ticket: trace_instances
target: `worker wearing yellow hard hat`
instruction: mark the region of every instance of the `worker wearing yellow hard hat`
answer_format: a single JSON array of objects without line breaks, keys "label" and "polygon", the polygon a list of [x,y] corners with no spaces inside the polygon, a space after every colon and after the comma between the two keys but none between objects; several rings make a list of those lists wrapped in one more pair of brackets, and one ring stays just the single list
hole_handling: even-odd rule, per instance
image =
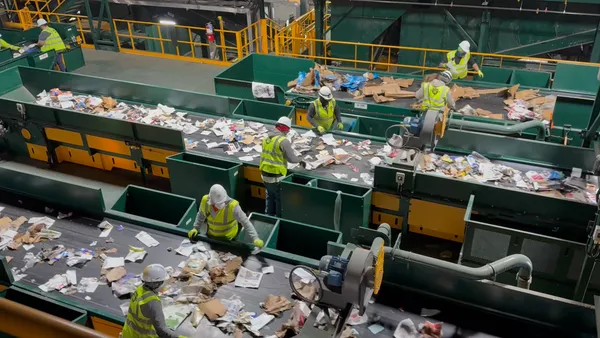
[{"label": "worker wearing yellow hard hat", "polygon": [[169,276],[164,266],[157,264],[151,264],[146,267],[143,272],[141,278],[143,284],[137,288],[131,297],[125,323],[120,337],[125,338],[151,338],[155,337],[168,338],[187,338],[178,334],[167,326],[165,320],[161,301],[157,294],[160,289],[169,278]]},{"label": "worker wearing yellow hard hat", "polygon": [[0,34],[0,49],[10,49],[14,51],[18,51],[19,49],[19,47],[8,43],[3,39],[2,38],[2,34]]},{"label": "worker wearing yellow hard hat", "polygon": [[229,197],[223,186],[216,184],[211,187],[209,194],[203,196],[193,229],[188,232],[188,237],[193,238],[198,234],[199,230],[206,223],[208,226],[206,230],[202,229],[202,232],[212,238],[229,241],[235,239],[239,232],[239,223],[243,226],[253,241],[254,246],[262,248],[264,244],[258,235],[253,225],[241,208],[238,201]]},{"label": "worker wearing yellow hard hat", "polygon": [[341,118],[340,110],[336,103],[330,88],[324,85],[319,91],[319,97],[310,104],[307,111],[307,119],[311,125],[321,133],[331,130],[335,126],[341,130],[344,128]]},{"label": "worker wearing yellow hard hat", "polygon": [[420,107],[424,110],[443,110],[447,106],[451,109],[455,110],[455,102],[448,86],[452,80],[452,76],[451,72],[446,70],[440,73],[429,82],[424,82],[415,95],[418,101],[422,101],[422,106]]},{"label": "worker wearing yellow hard hat", "polygon": [[451,51],[446,54],[445,58],[440,65],[440,67],[445,68],[451,72],[453,76],[453,79],[461,79],[465,78],[468,74],[468,69],[472,68],[476,71],[480,78],[484,78],[484,75],[477,64],[474,59],[471,58],[470,47],[470,43],[466,40],[461,42],[456,50]]},{"label": "worker wearing yellow hard hat", "polygon": [[39,36],[37,45],[42,53],[45,53],[54,50],[56,53],[56,60],[55,65],[58,65],[60,71],[65,72],[66,70],[62,53],[67,49],[66,45],[64,43],[62,38],[56,30],[48,26],[48,22],[42,18],[37,21],[37,26],[41,28],[41,32]]}]

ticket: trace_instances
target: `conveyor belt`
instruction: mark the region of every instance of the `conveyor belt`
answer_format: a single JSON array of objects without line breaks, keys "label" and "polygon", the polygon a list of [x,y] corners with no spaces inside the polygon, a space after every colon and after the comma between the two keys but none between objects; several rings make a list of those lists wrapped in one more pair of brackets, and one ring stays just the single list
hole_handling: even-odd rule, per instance
[{"label": "conveyor belt", "polygon": [[[48,242],[35,244],[31,252],[37,253],[40,249],[61,244],[68,248],[84,248],[95,249],[99,247],[118,248],[118,253],[110,256],[118,257],[127,255],[129,245],[143,246],[134,236],[140,231],[146,231],[161,243],[158,247],[146,248],[148,254],[142,263],[126,263],[127,272],[140,273],[147,264],[156,263],[174,267],[186,258],[167,251],[168,247],[177,248],[183,238],[178,236],[118,221],[106,219],[114,225],[123,225],[124,229],[120,231],[113,229],[109,237],[114,238],[114,243],[106,244],[99,236],[101,230],[96,227],[99,221],[87,218],[74,217],[69,219],[57,220],[51,228],[63,233],[59,239]],[[70,269],[76,269],[78,282],[82,277],[100,277],[101,262],[97,259],[88,262],[81,268],[68,268],[64,259],[52,265],[38,263],[26,271],[27,276],[17,283],[28,286],[49,297],[94,309],[116,317],[123,317],[119,305],[129,301],[117,299],[108,286],[100,285],[94,293],[77,294],[69,296],[63,295],[56,291],[44,294],[38,287],[56,274],[61,274]],[[275,272],[264,276],[259,289],[251,289],[235,288],[232,284],[220,287],[216,294],[217,298],[226,299],[234,295],[239,296],[246,306],[244,310],[259,313],[263,313],[258,304],[264,301],[269,294],[289,296],[291,292],[284,274],[292,269],[291,265],[257,256],[252,256],[245,259],[244,266],[257,271],[261,266],[273,265]],[[368,324],[355,327],[362,337],[391,337],[399,321],[405,318],[410,318],[417,324],[425,322],[425,318],[391,307],[375,303],[370,305],[367,312],[370,318],[379,317],[378,323],[385,327],[384,331],[375,335],[368,330]],[[194,329],[188,319],[180,327],[180,332],[191,337],[204,338],[216,338],[229,337],[204,319],[198,328]],[[21,216],[30,217],[44,216],[45,214],[1,203],[3,216],[14,218]],[[290,316],[289,310],[260,331],[266,336],[275,333]],[[24,265],[23,258],[26,252],[22,247],[17,250],[4,253],[13,257],[9,267],[20,267]],[[444,337],[452,337],[457,330],[453,324],[444,323]],[[93,241],[99,241],[95,248],[88,245]],[[24,224],[19,231],[24,232],[28,224]],[[478,337],[493,337],[481,333]],[[244,337],[252,337],[246,332]],[[84,300],[87,295],[91,300]]]},{"label": "conveyor belt", "polygon": [[[474,99],[469,99],[463,98],[458,101],[456,105],[458,110],[459,110],[468,104],[475,109],[479,108],[490,111],[496,114],[503,114],[506,119],[506,111],[503,97],[495,94],[486,94]],[[376,103],[371,96],[356,101],[352,95],[345,91],[336,91],[338,92],[333,92],[334,98],[346,101],[357,102],[362,102],[370,104],[406,108],[411,108],[411,105],[417,102],[415,98],[408,98],[396,99],[395,101],[383,103]],[[415,80],[411,86],[407,88],[403,88],[403,90],[416,92],[420,88],[422,80]],[[290,92],[299,95],[307,96],[317,98],[317,91],[309,94],[303,93],[298,93]],[[468,86],[477,89],[490,89],[487,87],[481,87],[477,86],[477,82],[474,82]],[[454,86],[451,82],[450,87]],[[462,88],[467,86],[461,85]]]}]

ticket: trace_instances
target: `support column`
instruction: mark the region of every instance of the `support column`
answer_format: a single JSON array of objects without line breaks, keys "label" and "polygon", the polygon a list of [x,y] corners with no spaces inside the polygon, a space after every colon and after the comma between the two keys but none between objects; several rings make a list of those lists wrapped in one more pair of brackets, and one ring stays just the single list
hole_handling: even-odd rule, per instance
[{"label": "support column", "polygon": [[[315,39],[321,40],[324,39],[324,22],[325,0],[314,0],[315,10]],[[324,52],[325,50],[323,42],[317,40],[316,45],[316,56],[324,56]],[[317,59],[316,62],[322,62],[322,59]]]},{"label": "support column", "polygon": [[309,11],[309,1],[307,0],[300,0],[300,15],[296,17],[299,17],[305,14]]},{"label": "support column", "polygon": [[590,62],[596,63],[600,63],[600,21],[596,30],[595,36],[593,44],[593,48],[591,53]]},{"label": "support column", "polygon": [[257,0],[257,2],[259,9],[259,18],[261,19],[265,19],[265,4],[264,0]]},{"label": "support column", "polygon": [[490,18],[490,13],[487,9],[482,13],[482,17],[480,27],[480,31],[478,43],[478,52],[484,53],[489,52],[488,47],[489,34]]}]

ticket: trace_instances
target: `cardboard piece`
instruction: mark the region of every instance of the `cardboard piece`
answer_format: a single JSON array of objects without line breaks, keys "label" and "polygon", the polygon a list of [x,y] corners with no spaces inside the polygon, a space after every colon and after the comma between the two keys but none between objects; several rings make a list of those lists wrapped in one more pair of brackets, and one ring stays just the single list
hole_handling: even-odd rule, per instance
[{"label": "cardboard piece", "polygon": [[397,93],[390,93],[386,92],[385,95],[385,97],[398,98],[414,98],[415,96],[415,92],[409,91],[404,91],[402,90]]},{"label": "cardboard piece", "polygon": [[289,81],[287,84],[288,89],[289,88],[292,88],[296,86],[297,84],[297,79],[296,79],[292,81]]},{"label": "cardboard piece", "polygon": [[499,95],[506,93],[508,89],[507,87],[501,87],[503,88],[484,89],[479,89],[475,91],[480,95],[496,94]]},{"label": "cardboard piece", "polygon": [[209,274],[213,282],[217,284],[227,284],[232,282],[236,279],[236,275],[243,261],[241,257],[236,257],[223,265],[217,266],[210,269]]},{"label": "cardboard piece", "polygon": [[20,226],[24,224],[28,220],[26,217],[22,216],[18,218],[10,223],[10,227],[14,230],[18,230]]},{"label": "cardboard piece", "polygon": [[313,85],[314,79],[314,71],[312,67],[309,72],[306,74],[305,78],[300,84],[300,86],[305,87],[309,87]]},{"label": "cardboard piece", "polygon": [[550,103],[555,101],[555,99],[546,97],[537,97],[527,101],[528,104],[532,107],[542,105],[546,103]]},{"label": "cardboard piece", "polygon": [[382,81],[387,84],[388,83],[393,83],[395,82],[393,78],[394,77],[381,77]]},{"label": "cardboard piece", "polygon": [[111,109],[117,106],[118,102],[111,97],[108,97],[102,96],[103,107],[106,109]]},{"label": "cardboard piece", "polygon": [[407,88],[409,87],[414,83],[414,79],[394,79],[395,83],[402,88]]},{"label": "cardboard piece", "polygon": [[199,304],[198,306],[200,309],[210,321],[213,321],[224,315],[227,311],[226,307],[217,299],[213,299],[206,302]]},{"label": "cardboard piece", "polygon": [[293,305],[286,297],[280,296],[269,295],[266,299],[263,306],[265,312],[272,315],[279,316],[282,312],[293,308]]},{"label": "cardboard piece", "polygon": [[13,260],[13,257],[11,256],[5,256],[5,258],[8,264],[9,263]]},{"label": "cardboard piece", "polygon": [[374,93],[373,98],[376,103],[383,103],[395,101],[395,99],[379,95]]},{"label": "cardboard piece", "polygon": [[508,89],[509,97],[510,98],[515,98],[516,92],[517,92],[520,85],[521,84],[516,84]]},{"label": "cardboard piece", "polygon": [[127,274],[126,268],[122,267],[117,267],[110,270],[106,273],[106,277],[108,282],[111,283],[119,280]]},{"label": "cardboard piece", "polygon": [[509,106],[513,104],[514,104],[514,100],[512,99],[507,99],[503,101],[505,105]]},{"label": "cardboard piece", "polygon": [[525,90],[517,92],[516,91],[515,97],[518,101],[520,99],[523,100],[529,100],[534,98],[538,96],[539,90],[528,89],[530,90]]},{"label": "cardboard piece", "polygon": [[547,109],[542,111],[543,119],[548,121],[552,121],[553,117],[553,109]]}]

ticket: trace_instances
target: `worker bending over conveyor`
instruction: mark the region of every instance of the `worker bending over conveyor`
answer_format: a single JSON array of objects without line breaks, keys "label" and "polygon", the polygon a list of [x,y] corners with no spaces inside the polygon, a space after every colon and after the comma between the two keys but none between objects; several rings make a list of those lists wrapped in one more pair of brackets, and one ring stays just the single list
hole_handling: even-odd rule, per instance
[{"label": "worker bending over conveyor", "polygon": [[456,50],[451,51],[447,53],[445,60],[441,62],[440,67],[448,69],[452,74],[454,79],[464,79],[468,74],[468,69],[473,68],[477,72],[479,77],[482,78],[485,76],[473,59],[471,59],[470,47],[470,43],[466,40],[461,42]]},{"label": "worker bending over conveyor", "polygon": [[436,76],[431,82],[424,82],[415,94],[417,100],[422,102],[421,110],[444,110],[446,104],[451,110],[456,110],[456,106],[449,87],[448,86],[452,79],[452,74],[448,71],[443,71]]},{"label": "worker bending over conveyor", "polygon": [[266,190],[266,201],[265,214],[272,216],[281,217],[281,200],[280,183],[287,174],[287,163],[299,163],[305,168],[304,162],[296,156],[290,142],[286,136],[291,128],[291,120],[284,116],[279,118],[275,126],[275,130],[271,131],[263,140],[259,167]]},{"label": "worker bending over conveyor", "polygon": [[324,85],[319,91],[319,97],[310,104],[307,111],[307,118],[310,124],[321,133],[332,129],[334,125],[334,122],[337,122],[337,129],[342,130],[344,127],[341,119],[340,110],[336,103],[335,99],[334,99],[330,88]]},{"label": "worker bending over conveyor", "polygon": [[243,226],[252,239],[255,247],[262,248],[264,244],[254,227],[239,205],[238,201],[229,197],[223,186],[216,184],[211,187],[208,195],[203,196],[193,229],[188,232],[188,237],[192,240],[198,233],[198,229],[207,224],[209,229],[201,229],[202,233],[206,233],[209,237],[214,238],[219,240],[230,241],[236,238],[239,233],[239,223]]},{"label": "worker bending over conveyor", "polygon": [[19,47],[8,43],[3,39],[2,38],[2,34],[0,34],[0,49],[10,49],[14,51],[19,51],[20,48]]},{"label": "worker bending over conveyor", "polygon": [[141,277],[143,284],[132,294],[126,319],[121,335],[122,338],[149,338],[153,337],[166,338],[186,338],[169,329],[165,322],[161,301],[158,295],[158,291],[169,278],[169,276],[164,266],[157,264],[151,264],[146,267],[143,272]]}]

